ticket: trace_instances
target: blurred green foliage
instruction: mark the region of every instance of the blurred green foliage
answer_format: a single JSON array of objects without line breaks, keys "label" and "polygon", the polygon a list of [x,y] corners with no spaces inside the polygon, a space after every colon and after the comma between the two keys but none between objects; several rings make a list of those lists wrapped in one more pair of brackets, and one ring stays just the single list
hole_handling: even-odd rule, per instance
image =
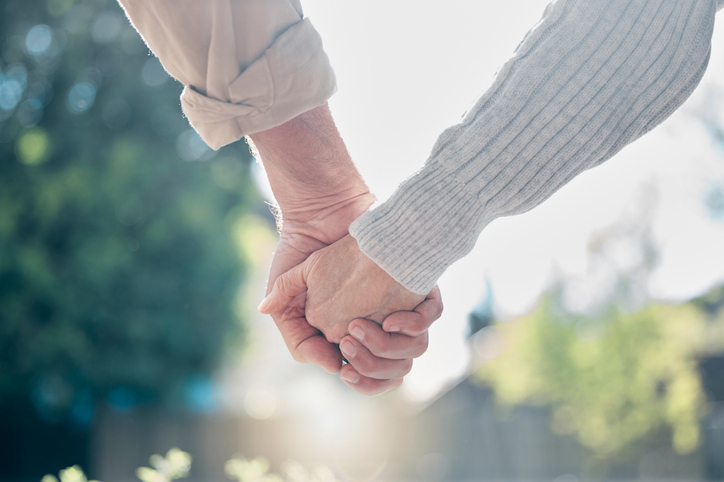
[{"label": "blurred green foliage", "polygon": [[312,470],[308,469],[300,463],[289,459],[284,462],[280,468],[281,476],[270,471],[270,464],[264,457],[257,457],[251,460],[240,458],[234,458],[228,461],[225,465],[225,471],[227,476],[240,482],[338,482],[337,478],[332,470],[325,466],[319,466]]},{"label": "blurred green foliage", "polygon": [[0,306],[0,405],[27,404],[29,399],[42,417],[50,421],[71,417],[80,424],[88,424],[99,399],[107,399],[118,409],[127,409],[138,403],[179,403],[188,387],[213,370],[225,343],[244,335],[234,302],[247,264],[231,233],[238,232],[237,220],[264,208],[249,177],[250,154],[243,141],[215,152],[204,145],[182,116],[178,100],[182,86],[167,76],[113,0],[9,0],[0,4]]},{"label": "blurred green foliage", "polygon": [[260,456],[251,460],[236,458],[227,461],[225,465],[225,472],[230,479],[235,479],[239,482],[283,482],[282,478],[276,474],[269,472],[270,466],[268,461]]},{"label": "blurred green foliage", "polygon": [[493,325],[477,336],[494,338],[498,352],[479,368],[474,377],[493,387],[497,398],[503,405],[533,403],[549,405],[553,407],[552,430],[561,435],[573,435],[600,460],[613,460],[626,453],[649,434],[665,429],[669,430],[674,450],[683,454],[692,452],[700,443],[700,421],[706,406],[698,365],[698,358],[724,349],[724,316],[712,320],[696,301],[680,305],[654,304],[632,312],[622,311],[614,302],[596,315],[579,315],[566,312],[555,293],[545,298],[534,312],[517,320]]},{"label": "blurred green foliage", "polygon": [[[86,476],[81,467],[77,465],[75,465],[59,471],[60,482],[99,482],[94,480],[88,481]],[[41,482],[58,482],[58,478],[50,474],[46,474],[41,480]]]},{"label": "blurred green foliage", "polygon": [[[339,482],[332,470],[324,466],[320,466],[311,471],[298,462],[291,460],[285,461],[281,468],[283,477],[270,471],[270,464],[264,457],[257,457],[251,460],[243,458],[233,458],[226,462],[225,470],[229,478],[244,482]],[[190,454],[174,447],[167,452],[166,457],[155,454],[149,460],[154,469],[147,467],[138,467],[137,476],[142,482],[168,482],[182,478],[188,477],[191,466],[192,458]],[[63,470],[59,472],[60,482],[98,482],[88,481],[81,467],[76,465]],[[58,482],[58,478],[50,474],[46,474],[40,482]]]},{"label": "blurred green foliage", "polygon": [[188,476],[191,465],[192,457],[187,453],[175,447],[169,450],[165,457],[157,454],[152,455],[149,460],[153,468],[145,467],[139,467],[137,470],[137,477],[144,482],[170,482],[177,479],[184,478]]}]

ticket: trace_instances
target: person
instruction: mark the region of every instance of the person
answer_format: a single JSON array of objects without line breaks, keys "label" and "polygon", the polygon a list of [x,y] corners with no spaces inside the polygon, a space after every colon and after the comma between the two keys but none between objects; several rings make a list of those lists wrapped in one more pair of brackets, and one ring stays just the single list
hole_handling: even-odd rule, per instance
[{"label": "person", "polygon": [[[319,37],[308,19],[304,19],[298,0],[219,0],[200,2],[193,0],[118,0],[131,22],[170,74],[185,85],[181,100],[185,115],[207,144],[215,149],[247,135],[264,166],[281,215],[280,240],[270,269],[268,291],[280,275],[305,260],[309,255],[347,235],[349,224],[367,210],[375,199],[358,172],[336,128],[326,102],[336,89],[335,77]],[[441,315],[442,305],[439,289],[433,288],[426,296],[408,295],[404,305],[389,297],[380,325],[371,321],[372,312],[364,319],[348,316],[341,331],[354,334],[329,340],[304,317],[304,296],[297,297],[298,306],[272,316],[295,360],[319,365],[330,373],[339,373],[343,380],[361,394],[374,395],[397,388],[411,368],[413,358],[421,355],[427,349],[429,325]],[[380,268],[378,274],[389,286],[398,284]],[[349,364],[342,366],[343,358],[338,346],[341,341]]]},{"label": "person", "polygon": [[[350,226],[350,237],[320,251],[279,278],[270,296],[260,305],[261,312],[276,313],[288,308],[297,294],[307,292],[306,315],[311,322],[328,330],[343,323],[346,313],[341,309],[351,303],[360,280],[374,279],[379,266],[412,293],[426,293],[448,267],[471,251],[482,229],[496,218],[523,213],[539,205],[578,174],[602,163],[665,120],[688,98],[700,81],[708,65],[715,14],[723,4],[714,0],[638,0],[559,0],[548,5],[540,22],[531,30],[499,72],[490,88],[479,98],[459,123],[442,132],[423,167],[400,185],[390,199],[356,219]],[[340,287],[331,302],[322,300],[332,287]],[[343,259],[349,260],[345,269],[333,269]]]},{"label": "person", "polygon": [[[298,257],[299,264],[283,263],[270,295],[260,304],[260,310],[282,320],[304,320],[339,342],[343,354],[351,337],[345,334],[350,318],[381,316],[419,301],[434,285],[445,269],[470,251],[482,229],[494,219],[531,210],[582,171],[597,166],[662,122],[684,102],[701,80],[709,60],[714,17],[722,2],[711,0],[611,0],[559,0],[548,5],[540,22],[528,33],[490,87],[458,123],[442,133],[421,170],[402,183],[391,199],[354,217],[347,235],[330,245]],[[244,43],[231,33],[247,38],[256,34],[234,29],[233,21],[241,21],[230,5],[249,5],[247,13],[263,23],[279,18],[277,9],[297,12],[299,17],[265,37],[268,48],[254,63],[216,78],[219,90],[206,86],[185,89],[184,111],[205,140],[213,145],[221,139],[250,134],[263,158],[265,149],[259,146],[253,130],[289,121],[286,115],[311,112],[333,93],[333,75],[318,38],[297,2],[225,2],[220,0],[203,6],[217,14],[227,7],[225,21],[202,23],[214,32],[213,43],[194,46],[203,59],[219,44]],[[324,138],[334,123],[326,116],[306,125],[315,141]],[[363,375],[353,364],[342,368],[342,377]],[[217,60],[205,63],[207,75],[219,67]],[[323,345],[308,349],[332,356]],[[175,19],[189,17],[178,9]],[[256,124],[243,116],[262,118]],[[169,49],[186,50],[182,44]],[[259,85],[248,79],[255,74]],[[125,5],[139,1],[120,0]],[[135,14],[126,8],[133,22]]]}]

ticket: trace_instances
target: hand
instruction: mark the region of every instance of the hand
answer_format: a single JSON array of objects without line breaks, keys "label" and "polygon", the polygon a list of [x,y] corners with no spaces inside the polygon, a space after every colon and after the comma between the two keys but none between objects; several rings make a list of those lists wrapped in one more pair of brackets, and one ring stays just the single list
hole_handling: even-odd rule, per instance
[{"label": "hand", "polygon": [[[374,199],[355,167],[337,131],[327,105],[323,105],[305,113],[277,127],[252,135],[252,149],[263,163],[283,218],[279,244],[271,267],[267,294],[281,274],[306,260],[311,253],[333,243],[346,235],[350,223],[368,209]],[[342,365],[342,357],[337,346],[327,341],[320,331],[308,324],[304,316],[306,298],[302,296],[289,302],[288,309],[272,315],[292,355],[297,361],[316,364],[333,373],[337,373]],[[401,334],[417,334],[405,343],[397,342],[382,346],[367,346],[371,356],[358,355],[365,363],[362,373],[374,372],[389,360],[370,353],[388,353],[390,358],[399,359],[406,353],[411,353],[411,346],[424,347],[427,343],[426,328],[418,333],[413,332],[417,325],[428,327],[438,316],[442,306],[439,298],[427,301],[422,305],[434,305],[438,308],[426,310],[421,323],[409,312],[412,331],[405,332],[407,318],[396,318],[401,324]],[[386,380],[362,378],[360,392],[381,392]],[[368,340],[379,339],[369,335]]]},{"label": "hand", "polygon": [[349,363],[341,368],[340,375],[341,379],[356,391],[367,396],[376,395],[396,389],[402,382],[402,378],[411,370],[412,360],[426,351],[428,344],[428,327],[441,316],[443,306],[439,289],[437,285],[428,295],[425,300],[411,312],[405,311],[393,313],[385,319],[382,326],[369,320],[361,319],[353,320],[349,325],[350,336],[345,336],[340,343],[341,351]]},{"label": "hand", "polygon": [[[439,288],[435,287],[422,303],[416,306],[414,311],[401,311],[393,313],[384,319],[382,326],[368,319],[356,319],[349,323],[348,330],[352,335],[342,337],[340,345],[342,352],[349,363],[341,368],[340,375],[343,381],[359,393],[370,396],[379,394],[396,389],[402,383],[402,379],[411,369],[412,359],[424,353],[428,344],[427,328],[440,317],[443,309]],[[304,310],[304,292],[291,298],[295,310]],[[310,339],[316,350],[325,344],[320,332],[316,331],[317,338]],[[273,311],[274,306],[262,306],[263,311]],[[289,307],[284,307],[280,313],[290,313]],[[295,314],[302,320],[304,314],[300,311]],[[281,281],[274,285],[278,286],[285,281]]]},{"label": "hand", "polygon": [[[413,293],[396,281],[380,267],[360,251],[355,239],[348,235],[339,241],[310,255],[305,262],[277,278],[271,293],[259,307],[260,312],[270,314],[290,312],[301,314],[301,309],[309,324],[321,331],[329,342],[339,343],[346,334],[349,321],[356,318],[365,318],[381,324],[386,317],[396,311],[411,311],[422,302],[424,296]],[[302,304],[306,294],[306,304]]]},{"label": "hand", "polygon": [[[344,356],[350,363],[342,367],[342,356],[336,345],[327,341],[321,332],[309,324],[304,316],[304,295],[294,300],[294,308],[272,316],[285,340],[290,352],[297,361],[319,365],[331,374],[340,371],[341,379],[356,391],[367,396],[376,395],[396,389],[410,369],[413,359],[426,351],[428,343],[427,328],[440,317],[443,307],[439,289],[435,288],[413,312],[402,311],[392,314],[384,320],[383,327],[366,319],[354,320],[349,326],[349,332],[355,336],[346,336],[341,343],[342,349],[351,345],[354,355],[348,349]],[[291,222],[285,224],[272,266],[267,290],[268,294],[279,275],[302,262],[312,253],[326,246],[329,236],[320,241],[321,231],[314,237],[308,227]],[[365,204],[372,201],[364,197],[326,216],[325,232],[338,234],[342,228],[345,234],[349,221],[344,221],[348,216],[355,217],[354,212],[366,209]]]},{"label": "hand", "polygon": [[[299,216],[285,219],[280,235],[280,240],[271,266],[267,290],[268,295],[278,277],[283,273],[305,261],[310,254],[331,244],[346,235],[349,224],[372,204],[374,197],[368,193],[362,193],[346,201],[302,217]],[[304,316],[306,298],[302,295],[292,301],[287,310],[271,314],[291,354],[296,361],[318,365],[330,373],[337,373],[342,365],[342,356],[337,346],[327,341],[321,332],[309,324]]]}]

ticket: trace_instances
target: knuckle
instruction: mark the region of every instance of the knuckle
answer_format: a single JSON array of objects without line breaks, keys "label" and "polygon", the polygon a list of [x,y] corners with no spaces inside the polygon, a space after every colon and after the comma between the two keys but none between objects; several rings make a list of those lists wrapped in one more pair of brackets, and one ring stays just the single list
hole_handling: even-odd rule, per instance
[{"label": "knuckle", "polygon": [[372,346],[368,347],[368,348],[373,355],[380,358],[389,358],[393,353],[393,348],[389,338],[384,338],[380,340],[373,344],[371,343]]},{"label": "knuckle", "polygon": [[429,345],[429,337],[427,331],[418,337],[419,341],[417,346],[414,351],[415,353],[414,358],[418,357],[425,353]]},{"label": "knuckle", "polygon": [[293,358],[296,362],[303,363],[307,363],[306,357],[305,357],[297,350],[291,350],[291,354]]},{"label": "knuckle", "polygon": [[401,374],[400,376],[402,377],[410,373],[411,370],[413,365],[413,360],[411,359],[405,359],[401,365]]},{"label": "knuckle", "polygon": [[428,325],[427,320],[423,317],[420,317],[411,322],[410,322],[405,332],[409,336],[417,337],[426,332]]},{"label": "knuckle", "polygon": [[287,289],[287,284],[288,284],[286,276],[282,275],[277,278],[274,283],[273,291],[275,291],[278,293],[286,293]]},{"label": "knuckle", "polygon": [[374,369],[373,364],[367,357],[358,355],[351,364],[360,374],[369,377],[374,374]]}]

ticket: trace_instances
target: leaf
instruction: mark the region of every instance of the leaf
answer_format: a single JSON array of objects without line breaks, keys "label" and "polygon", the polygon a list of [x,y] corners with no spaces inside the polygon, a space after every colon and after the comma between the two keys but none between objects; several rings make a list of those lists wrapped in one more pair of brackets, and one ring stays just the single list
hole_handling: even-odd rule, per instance
[{"label": "leaf", "polygon": [[87,482],[86,477],[79,465],[75,465],[62,470],[59,473],[61,482]]},{"label": "leaf", "polygon": [[146,467],[140,467],[136,470],[136,474],[139,479],[144,482],[168,482],[169,479],[160,472],[156,470]]}]

